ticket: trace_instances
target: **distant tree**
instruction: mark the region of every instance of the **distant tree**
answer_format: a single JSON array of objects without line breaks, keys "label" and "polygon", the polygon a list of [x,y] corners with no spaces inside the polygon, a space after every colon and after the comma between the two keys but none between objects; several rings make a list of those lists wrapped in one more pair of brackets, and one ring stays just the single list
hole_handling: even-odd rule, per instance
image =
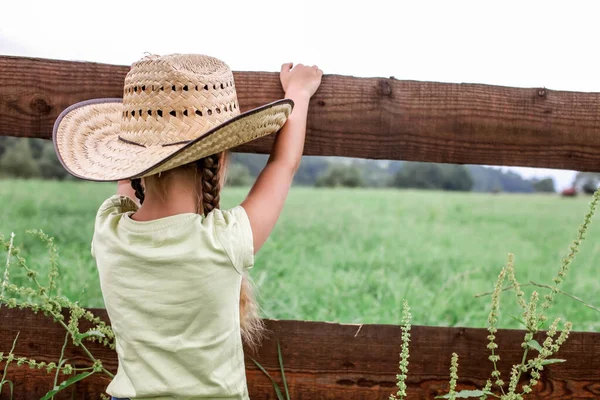
[{"label": "distant tree", "polygon": [[360,169],[355,166],[349,166],[341,164],[332,164],[325,173],[318,178],[315,184],[318,187],[359,187],[364,186],[365,182]]},{"label": "distant tree", "polygon": [[520,193],[530,193],[535,192],[531,181],[529,180],[523,179],[523,177],[517,173],[513,171],[501,171],[499,178],[501,184],[505,192]]},{"label": "distant tree", "polygon": [[383,187],[387,186],[391,177],[398,169],[399,162],[394,162],[378,160],[355,159],[351,159],[349,164],[356,167],[361,170],[364,181],[364,185],[370,187]]},{"label": "distant tree", "polygon": [[268,155],[259,154],[239,153],[231,153],[231,157],[230,161],[232,165],[235,164],[239,164],[243,165],[248,168],[249,173],[252,177],[256,177],[262,170],[265,166],[268,159]]},{"label": "distant tree", "polygon": [[533,186],[536,192],[543,192],[552,193],[556,192],[555,187],[554,180],[551,178],[545,178],[543,179],[534,181]]},{"label": "distant tree", "polygon": [[49,145],[53,146],[52,142],[43,139],[29,138],[20,138],[16,140],[23,140],[28,141],[30,146],[33,158],[36,160],[40,159],[45,148]]},{"label": "distant tree", "polygon": [[460,165],[445,164],[441,165],[443,177],[443,182],[442,189],[446,190],[457,191],[470,191],[473,186],[473,180],[469,172],[464,165]]},{"label": "distant tree", "polygon": [[409,162],[404,164],[400,170],[394,175],[391,181],[391,186],[404,188],[431,189],[459,191],[470,191],[473,185],[473,180],[469,172],[464,166],[459,165]]},{"label": "distant tree", "polygon": [[587,179],[583,184],[581,188],[584,193],[589,194],[594,194],[595,192],[598,188],[598,183],[592,179]]},{"label": "distant tree", "polygon": [[[308,156],[302,157],[300,166],[294,177],[294,184],[305,185],[314,185],[318,177],[327,171],[329,166],[329,162],[326,157]],[[265,166],[268,160],[268,156],[261,154],[231,153],[231,163],[234,164],[238,163],[247,167],[252,178],[256,178]]]},{"label": "distant tree", "polygon": [[38,160],[39,171],[41,176],[46,179],[55,179],[62,180],[70,177],[70,175],[64,168],[58,159],[52,143],[48,142],[43,144],[43,149]]},{"label": "distant tree", "polygon": [[402,161],[389,161],[387,168],[391,175],[397,172],[401,169],[404,164],[404,162]]},{"label": "distant tree", "polygon": [[6,148],[0,160],[0,175],[7,177],[30,178],[39,177],[40,175],[39,167],[33,157],[29,141],[25,140],[17,140],[10,147]]},{"label": "distant tree", "polygon": [[443,173],[441,169],[438,165],[431,163],[419,163],[412,162],[408,163],[405,163],[401,169],[396,173],[392,179],[392,186],[404,188],[431,189],[437,189],[441,188],[443,179]]},{"label": "distant tree", "polygon": [[472,176],[473,182],[472,190],[479,192],[509,192],[530,193],[534,191],[533,182],[524,178],[520,175],[512,171],[504,171],[498,168],[487,167],[476,165],[469,165],[467,168]]},{"label": "distant tree", "polygon": [[12,146],[16,140],[19,140],[17,138],[5,136],[0,136],[0,158],[2,157],[6,150]]},{"label": "distant tree", "polygon": [[319,177],[325,173],[330,168],[330,162],[325,157],[309,156],[304,156],[301,160],[300,166],[294,177],[294,184],[301,185],[315,185]]},{"label": "distant tree", "polygon": [[594,193],[596,189],[600,186],[600,174],[591,172],[578,172],[574,178],[572,186],[578,190],[587,193]]},{"label": "distant tree", "polygon": [[234,186],[249,186],[252,182],[252,178],[250,174],[249,170],[245,165],[238,163],[234,163],[229,166],[227,173],[227,185]]}]

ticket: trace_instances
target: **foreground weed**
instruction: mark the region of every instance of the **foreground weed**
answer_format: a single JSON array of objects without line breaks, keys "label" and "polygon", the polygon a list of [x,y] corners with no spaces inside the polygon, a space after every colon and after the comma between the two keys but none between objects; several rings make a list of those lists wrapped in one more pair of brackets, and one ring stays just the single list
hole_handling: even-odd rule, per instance
[{"label": "foreground weed", "polygon": [[401,327],[402,333],[401,337],[402,341],[399,366],[400,373],[396,375],[398,391],[394,396],[394,394],[390,395],[389,400],[402,400],[406,398],[406,390],[407,386],[405,382],[408,374],[410,333],[412,316],[410,312],[410,308],[406,300],[403,301],[403,310],[402,325]]},{"label": "foreground weed", "polygon": [[[14,245],[14,232],[8,241],[0,234],[0,245],[7,250],[7,257],[0,295],[0,308],[3,304],[8,308],[31,309],[35,314],[41,311],[47,316],[51,317],[65,329],[66,334],[60,357],[57,362],[39,362],[25,356],[18,357],[15,353],[16,338],[11,349],[7,355],[0,353],[0,362],[6,362],[3,377],[0,383],[0,395],[5,383],[10,387],[12,399],[13,386],[11,382],[6,380],[6,376],[9,364],[15,360],[18,367],[26,365],[31,369],[44,369],[49,374],[54,372],[54,385],[41,400],[53,399],[57,393],[78,382],[96,373],[102,373],[112,378],[113,374],[103,367],[102,361],[93,356],[84,343],[88,341],[96,341],[112,349],[115,348],[114,334],[110,326],[90,312],[80,307],[77,303],[57,294],[57,280],[59,276],[58,259],[58,252],[53,239],[40,231],[28,231],[27,233],[37,237],[45,244],[48,250],[50,263],[47,279],[47,285],[42,285],[38,277],[38,272],[29,268],[19,248]],[[91,366],[84,368],[75,368],[65,357],[65,350],[69,340],[73,345],[81,348],[89,358]],[[13,260],[16,260],[16,268],[22,269],[25,273],[31,286],[19,286],[9,283],[9,269]],[[85,332],[80,332],[79,325],[82,318],[92,323],[95,327]],[[69,317],[68,322],[63,314],[68,309]],[[61,375],[69,376],[69,378],[59,382]]]},{"label": "foreground weed", "polygon": [[4,359],[3,353],[0,352],[0,361],[5,360],[4,372],[1,380],[0,381],[0,394],[2,393],[2,389],[6,384],[10,389],[10,399],[12,400],[14,395],[14,386],[12,382],[6,379],[9,364],[15,359],[13,354],[16,343],[18,339],[19,333],[18,333],[14,340],[10,351],[8,356]]},{"label": "foreground weed", "polygon": [[259,369],[268,377],[272,384],[278,400],[290,400],[289,392],[285,375],[283,360],[281,349],[279,341],[277,341],[278,359],[280,371],[282,376],[282,380],[284,387],[285,393],[285,397],[284,397],[280,387],[271,375],[266,371],[262,365],[257,362],[253,357],[252,360]]},{"label": "foreground weed", "polygon": [[[487,399],[491,397],[503,400],[521,400],[533,391],[540,379],[544,366],[567,361],[563,359],[552,358],[567,340],[572,329],[572,325],[569,321],[562,322],[560,318],[555,318],[548,328],[544,340],[541,344],[533,338],[546,324],[548,320],[547,313],[555,301],[555,296],[562,293],[560,288],[579,249],[582,244],[600,200],[600,189],[594,195],[587,212],[567,255],[562,261],[552,285],[531,284],[551,291],[543,296],[544,302],[540,305],[540,294],[534,290],[527,301],[521,286],[516,278],[514,256],[509,254],[506,266],[501,270],[491,293],[491,304],[488,319],[488,342],[487,349],[491,352],[488,358],[492,365],[490,377],[482,389],[456,391],[458,379],[458,355],[454,352],[451,359],[449,389],[448,393],[437,397],[446,399],[469,398]],[[521,363],[512,366],[508,379],[508,387],[502,377],[502,373],[498,370],[497,363],[500,358],[496,341],[497,327],[500,314],[500,301],[502,293],[506,290],[503,286],[506,279],[509,283],[509,288],[513,290],[516,301],[522,312],[520,321],[525,327],[525,334],[521,345],[523,352]],[[390,399],[403,399],[406,394],[404,382],[406,373],[401,361],[400,373],[397,377],[399,390],[396,397],[392,395]],[[520,382],[524,373],[530,377],[528,381]],[[587,307],[596,308],[582,301]],[[402,354],[405,343],[403,339]],[[576,296],[568,295],[578,300]],[[401,360],[405,359],[401,353]],[[561,322],[562,328],[559,333]]]},{"label": "foreground weed", "polygon": [[[569,254],[563,259],[552,286],[530,283],[534,286],[550,289],[550,293],[545,295],[543,304],[539,305],[539,292],[532,291],[528,302],[516,277],[514,256],[509,254],[507,264],[500,272],[491,293],[491,304],[487,322],[489,359],[492,364],[490,377],[483,388],[475,390],[463,390],[457,391],[459,359],[458,354],[452,353],[450,369],[449,391],[445,395],[436,397],[454,400],[460,398],[474,398],[485,400],[491,397],[503,400],[521,400],[532,392],[534,386],[539,382],[544,366],[567,361],[563,359],[551,358],[567,340],[572,329],[571,322],[564,322],[559,334],[560,318],[555,318],[547,330],[545,339],[541,345],[534,337],[544,326],[548,319],[546,313],[554,302],[556,294],[565,294],[559,289],[584,239],[600,199],[600,190],[595,193],[587,213],[575,239],[569,249]],[[500,359],[496,340],[497,328],[500,315],[500,304],[501,294],[507,289],[502,286],[507,279],[515,295],[516,301],[522,311],[520,322],[525,326],[525,334],[522,344],[523,354],[521,363],[512,366],[507,387],[496,364]],[[390,396],[388,400],[402,400],[406,398],[411,320],[410,308],[405,300],[403,304],[402,339],[399,367],[399,372],[396,376],[398,391]],[[278,400],[290,400],[283,367],[280,347],[278,341],[278,351],[280,368],[285,389],[285,397],[276,381],[272,377],[257,361],[253,359],[258,368],[270,379]],[[527,382],[521,383],[521,377],[524,373],[530,376]],[[588,308],[598,309],[582,301]],[[575,296],[567,295],[578,300]]]}]

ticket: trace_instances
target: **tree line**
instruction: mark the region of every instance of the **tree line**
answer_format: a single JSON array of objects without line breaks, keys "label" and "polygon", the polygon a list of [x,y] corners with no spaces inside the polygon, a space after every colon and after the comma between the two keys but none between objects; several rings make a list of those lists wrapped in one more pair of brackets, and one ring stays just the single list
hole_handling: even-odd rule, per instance
[{"label": "tree line", "polygon": [[[392,161],[370,160],[330,157],[304,156],[294,180],[295,185],[323,187],[390,187],[458,191],[499,192],[519,192],[526,193],[555,191],[554,181],[550,178],[540,180],[525,179],[515,172],[479,166]],[[52,142],[46,140],[0,137],[0,178],[9,178],[74,179],[63,168],[56,156]],[[268,159],[267,155],[233,153],[227,174],[229,186],[249,186],[265,165]],[[600,184],[600,179],[586,173],[578,174],[577,183],[579,189]]]},{"label": "tree line", "polygon": [[70,177],[57,158],[52,141],[46,141],[48,140],[5,137],[0,136],[0,178],[6,178],[10,177],[21,178],[66,179]]},{"label": "tree line", "polygon": [[[475,165],[463,165],[394,161],[370,160],[328,157],[304,156],[293,183],[300,185],[313,185],[317,187],[390,187],[458,191],[531,193],[538,192],[555,192],[555,184],[553,178],[535,179],[526,179],[515,172]],[[266,164],[268,156],[252,154],[236,154],[232,155],[233,167],[230,173],[236,184],[249,185]]]}]

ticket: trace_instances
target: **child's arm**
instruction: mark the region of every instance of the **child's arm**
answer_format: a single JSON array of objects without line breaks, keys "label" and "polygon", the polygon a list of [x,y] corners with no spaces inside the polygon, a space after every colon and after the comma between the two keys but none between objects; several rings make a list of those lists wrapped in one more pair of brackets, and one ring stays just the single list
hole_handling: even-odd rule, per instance
[{"label": "child's arm", "polygon": [[287,98],[294,100],[294,108],[285,125],[277,135],[268,163],[260,174],[242,205],[248,215],[253,234],[254,252],[258,252],[270,234],[281,212],[294,176],[300,163],[304,145],[309,100],[319,86],[323,72],[315,66],[310,67],[300,64],[292,69],[292,63],[283,64],[280,76],[282,85]]}]

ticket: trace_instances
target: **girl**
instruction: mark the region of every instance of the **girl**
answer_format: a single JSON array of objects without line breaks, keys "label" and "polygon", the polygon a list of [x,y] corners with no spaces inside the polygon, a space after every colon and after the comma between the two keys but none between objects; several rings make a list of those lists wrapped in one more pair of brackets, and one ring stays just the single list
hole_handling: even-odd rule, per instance
[{"label": "girl", "polygon": [[[258,344],[262,327],[246,273],[253,266],[254,255],[267,239],[280,214],[303,151],[309,100],[320,84],[322,72],[315,66],[284,64],[279,74],[286,98],[240,114],[231,70],[221,60],[201,55],[148,56],[133,64],[125,80],[123,99],[98,99],[75,104],[61,114],[54,126],[54,142],[60,160],[71,174],[84,179],[99,181],[118,181],[117,195],[106,200],[98,210],[92,244],[92,253],[96,260],[105,304],[115,335],[119,364],[117,373],[106,391],[116,399],[248,399],[242,340],[251,346]],[[239,206],[227,211],[219,209],[220,190],[224,180],[227,150],[249,141],[278,131],[269,160],[246,198]]]}]

